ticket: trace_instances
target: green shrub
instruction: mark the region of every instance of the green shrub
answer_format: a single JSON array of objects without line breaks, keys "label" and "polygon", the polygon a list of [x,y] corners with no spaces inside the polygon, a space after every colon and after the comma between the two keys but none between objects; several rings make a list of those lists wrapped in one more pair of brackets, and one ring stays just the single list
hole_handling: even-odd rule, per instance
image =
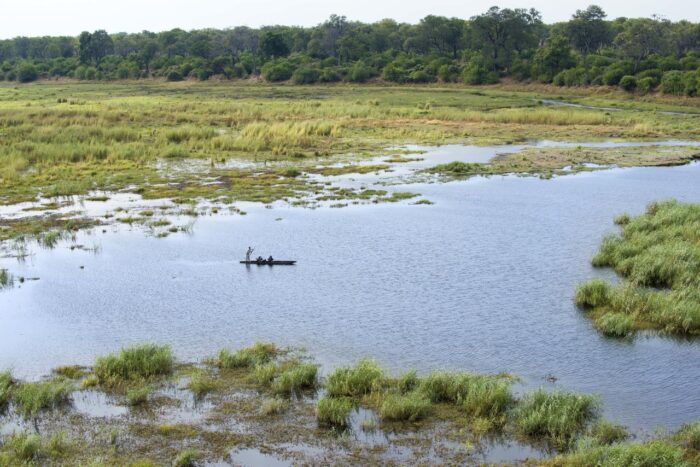
[{"label": "green shrub", "polygon": [[589,423],[597,418],[599,404],[598,399],[594,396],[563,392],[548,393],[541,389],[534,392],[526,394],[514,413],[514,424],[519,433],[525,436],[536,439],[543,439],[559,450],[569,448],[575,437],[584,431]]},{"label": "green shrub", "polygon": [[381,419],[385,421],[416,421],[425,418],[430,413],[431,407],[431,401],[421,393],[417,391],[413,391],[405,394],[388,394],[384,399],[380,407],[379,414]]},{"label": "green shrub", "polygon": [[292,76],[292,81],[296,84],[312,84],[318,82],[320,78],[321,74],[320,70],[316,68],[307,66],[301,66],[295,70]]},{"label": "green shrub", "polygon": [[348,424],[348,419],[353,407],[352,402],[346,398],[338,398],[326,396],[318,400],[316,407],[316,417],[319,424],[323,425],[339,427],[346,427]]},{"label": "green shrub", "polygon": [[146,344],[122,349],[119,354],[113,354],[97,357],[94,370],[101,384],[111,385],[134,380],[172,375],[174,360],[170,347],[151,344]]},{"label": "green shrub", "polygon": [[171,82],[182,81],[183,77],[181,73],[177,70],[172,70],[168,72],[166,79]]},{"label": "green shrub", "polygon": [[349,397],[359,397],[370,392],[381,384],[383,377],[383,372],[376,362],[368,359],[362,359],[353,367],[346,367],[338,369],[327,377],[325,386],[329,396],[334,397],[346,396]]},{"label": "green shrub", "polygon": [[372,76],[373,70],[369,67],[361,60],[359,60],[351,68],[347,78],[350,81],[356,83],[361,83],[365,82]]},{"label": "green shrub", "polygon": [[637,86],[637,81],[635,77],[630,75],[624,75],[620,80],[619,85],[622,89],[626,91],[631,92],[635,90]]},{"label": "green shrub", "polygon": [[16,73],[16,79],[21,83],[26,83],[34,81],[38,78],[38,73],[36,68],[32,63],[23,62],[17,66]]},{"label": "green shrub", "polygon": [[244,348],[232,353],[226,349],[221,350],[218,356],[217,365],[220,368],[230,369],[241,368],[250,368],[270,362],[278,353],[276,346],[271,343],[256,342],[254,345],[248,348]]},{"label": "green shrub", "polygon": [[291,78],[294,70],[290,62],[286,59],[277,60],[268,62],[261,68],[261,75],[266,81],[273,82],[285,81]]},{"label": "green shrub", "polygon": [[664,73],[661,82],[661,91],[666,94],[681,95],[684,93],[685,87],[683,76],[683,73],[679,71],[671,71]]}]

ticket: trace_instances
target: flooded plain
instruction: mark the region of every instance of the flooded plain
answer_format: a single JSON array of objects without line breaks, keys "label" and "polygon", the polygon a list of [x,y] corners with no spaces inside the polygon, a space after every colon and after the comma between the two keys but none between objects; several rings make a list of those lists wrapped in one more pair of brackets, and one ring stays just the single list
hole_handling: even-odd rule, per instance
[{"label": "flooded plain", "polygon": [[[624,341],[601,336],[571,301],[577,283],[595,276],[615,277],[610,271],[594,270],[589,263],[603,235],[616,229],[611,220],[619,212],[641,213],[648,202],[673,197],[686,202],[700,202],[700,163],[677,167],[612,169],[541,180],[534,177],[496,176],[443,183],[393,184],[392,189],[419,193],[434,205],[390,204],[350,205],[342,209],[307,209],[280,202],[266,208],[259,204],[238,204],[248,215],[199,215],[189,232],[158,239],[139,226],[111,225],[86,231],[50,250],[37,248],[21,262],[9,257],[0,260],[17,277],[40,278],[0,291],[0,368],[10,368],[19,377],[36,378],[63,364],[91,364],[96,356],[132,343],[148,341],[170,344],[180,360],[198,361],[225,347],[241,347],[260,339],[307,349],[323,366],[323,371],[372,355],[388,369],[416,368],[421,373],[437,368],[463,369],[487,373],[507,371],[523,378],[522,387],[558,387],[601,395],[606,416],[643,435],[661,426],[670,428],[700,418],[699,367],[700,347],[696,341],[645,334]],[[247,267],[238,263],[250,244],[262,255],[299,261],[294,267]],[[417,154],[413,169],[459,157]],[[344,175],[338,179],[361,184],[378,182],[376,173],[363,176]],[[464,160],[487,161],[487,154],[465,152]],[[238,452],[242,460],[255,453]]]}]

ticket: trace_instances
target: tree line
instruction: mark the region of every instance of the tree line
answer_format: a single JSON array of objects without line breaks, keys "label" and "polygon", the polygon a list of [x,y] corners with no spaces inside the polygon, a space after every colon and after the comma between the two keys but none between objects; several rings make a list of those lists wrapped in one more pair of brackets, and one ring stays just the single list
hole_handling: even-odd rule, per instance
[{"label": "tree line", "polygon": [[161,77],[171,81],[186,79],[206,80],[212,77],[231,79],[260,76],[269,82],[290,81],[299,84],[345,81],[360,82],[376,79],[399,83],[462,82],[469,84],[493,84],[504,78],[569,86],[603,85],[619,86],[628,91],[647,93],[659,88],[663,93],[696,95],[700,86],[700,24],[684,21],[672,22],[659,17],[609,19],[601,7],[593,5],[574,13],[569,21],[545,25],[538,10],[493,7],[479,15],[466,19],[428,15],[417,24],[399,23],[390,19],[368,24],[333,15],[326,21],[314,27],[268,26],[257,29],[242,27],[186,31],[178,29],[157,33],[150,32],[109,34],[103,30],[82,33],[77,37],[20,37],[0,41],[0,79],[23,82],[62,77],[84,80],[107,80]]}]

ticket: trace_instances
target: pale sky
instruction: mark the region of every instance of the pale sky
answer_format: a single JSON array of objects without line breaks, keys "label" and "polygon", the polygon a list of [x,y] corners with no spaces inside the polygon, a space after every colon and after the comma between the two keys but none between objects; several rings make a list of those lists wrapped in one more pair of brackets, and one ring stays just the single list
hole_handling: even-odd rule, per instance
[{"label": "pale sky", "polygon": [[640,17],[657,14],[672,20],[686,19],[700,23],[700,9],[697,0],[605,0],[513,0],[477,2],[462,0],[391,0],[387,1],[365,0],[324,1],[320,0],[287,1],[283,0],[199,0],[195,1],[175,0],[0,0],[0,39],[18,36],[67,35],[75,36],[84,30],[106,29],[110,33],[120,32],[161,31],[178,27],[186,30],[210,27],[223,28],[244,25],[253,27],[276,24],[309,26],[320,23],[333,13],[346,16],[351,20],[371,22],[386,18],[412,23],[429,14],[467,18],[485,11],[492,5],[513,8],[536,8],[542,13],[544,21],[549,23],[567,19],[577,9],[582,9],[592,2],[601,5],[611,19],[619,16]]}]

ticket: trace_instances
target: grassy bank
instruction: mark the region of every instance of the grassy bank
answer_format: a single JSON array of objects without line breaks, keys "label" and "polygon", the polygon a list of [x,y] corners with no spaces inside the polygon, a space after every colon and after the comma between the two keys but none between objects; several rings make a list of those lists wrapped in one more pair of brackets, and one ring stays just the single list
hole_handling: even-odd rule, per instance
[{"label": "grassy bank", "polygon": [[615,336],[624,336],[640,329],[655,329],[663,332],[694,336],[700,334],[700,211],[700,205],[668,201],[651,203],[643,214],[634,218],[624,214],[614,219],[622,228],[621,234],[606,237],[592,262],[595,267],[612,267],[623,279],[622,283],[615,285],[599,279],[582,284],[577,288],[575,300],[578,305],[585,309],[602,333]]},{"label": "grassy bank", "polygon": [[[242,200],[281,199],[292,195],[298,187],[293,177],[280,178],[274,171],[223,168],[222,162],[233,160],[309,162],[322,160],[339,153],[381,153],[387,146],[410,143],[440,144],[449,142],[504,143],[540,138],[573,140],[607,138],[699,138],[700,131],[693,117],[657,114],[647,103],[644,111],[626,110],[627,98],[612,92],[603,98],[624,109],[618,112],[541,105],[543,90],[423,86],[419,87],[357,86],[274,86],[239,83],[186,83],[140,82],[103,84],[47,83],[18,87],[0,84],[0,130],[4,139],[0,149],[1,203],[6,204],[48,196],[83,194],[95,189],[115,191],[125,189],[142,193],[147,197],[166,197],[227,196]],[[159,169],[158,161],[174,162],[192,158],[209,163],[195,175]],[[676,107],[661,99],[656,107]],[[209,186],[212,177],[221,183]]]},{"label": "grassy bank", "polygon": [[[118,353],[97,358],[93,367],[64,366],[55,370],[51,378],[32,383],[18,381],[8,372],[0,373],[0,409],[8,422],[18,417],[22,430],[1,437],[0,462],[4,465],[191,465],[192,461],[235,462],[238,450],[253,450],[297,463],[337,462],[342,463],[471,463],[480,460],[478,446],[495,438],[516,439],[562,455],[540,461],[554,465],[583,465],[592,459],[605,461],[632,458],[645,465],[688,465],[698,458],[700,447],[698,424],[685,425],[680,431],[643,444],[627,444],[629,436],[625,428],[600,419],[600,402],[596,397],[563,391],[549,392],[538,390],[517,398],[510,389],[516,378],[510,375],[482,375],[464,372],[436,371],[420,376],[414,371],[390,374],[372,360],[364,359],[351,366],[338,368],[323,378],[318,374],[318,367],[304,352],[259,342],[251,347],[231,351],[227,349],[199,364],[177,362],[168,347],[149,344],[124,349]],[[102,393],[106,399],[95,407],[77,410],[73,404],[82,395]],[[388,436],[381,449],[358,433],[383,432]],[[102,417],[99,410],[113,410],[122,406],[129,416]]]}]

